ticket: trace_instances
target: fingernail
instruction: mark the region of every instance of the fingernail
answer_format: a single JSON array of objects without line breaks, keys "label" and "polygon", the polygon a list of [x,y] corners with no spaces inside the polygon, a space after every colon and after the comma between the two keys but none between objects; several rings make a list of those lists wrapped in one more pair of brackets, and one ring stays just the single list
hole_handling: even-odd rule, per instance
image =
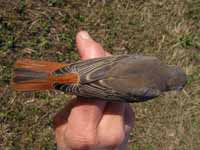
[{"label": "fingernail", "polygon": [[80,35],[80,37],[83,39],[87,39],[85,40],[91,39],[90,35],[85,31],[82,31]]}]

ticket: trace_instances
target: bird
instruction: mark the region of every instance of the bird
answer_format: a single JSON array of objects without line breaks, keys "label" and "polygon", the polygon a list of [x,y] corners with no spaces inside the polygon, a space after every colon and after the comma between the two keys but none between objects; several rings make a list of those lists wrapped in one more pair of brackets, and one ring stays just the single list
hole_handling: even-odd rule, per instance
[{"label": "bird", "polygon": [[162,62],[157,58],[153,56],[148,56],[132,54],[127,55],[116,55],[79,61],[74,63],[68,64],[38,60],[22,59],[17,60],[14,66],[11,84],[12,88],[17,91],[30,91],[53,90],[58,90],[81,97],[104,100],[110,102],[116,101],[117,102],[126,102],[130,103],[137,102],[143,102],[159,96],[163,93],[168,91],[177,90],[179,91],[183,89],[187,81],[187,77],[184,71],[180,67],[172,65],[168,65]]}]

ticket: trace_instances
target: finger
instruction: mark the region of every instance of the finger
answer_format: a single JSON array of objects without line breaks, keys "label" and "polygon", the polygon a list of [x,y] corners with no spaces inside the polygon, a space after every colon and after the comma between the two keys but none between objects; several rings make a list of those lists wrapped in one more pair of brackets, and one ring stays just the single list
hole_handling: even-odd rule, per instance
[{"label": "finger", "polygon": [[73,100],[69,101],[62,110],[59,111],[55,116],[53,120],[53,128],[55,133],[55,137],[56,143],[61,147],[62,145],[62,147],[66,145],[62,143],[66,143],[64,141],[64,137],[63,133],[65,132],[65,127],[67,123],[67,119],[69,115],[72,108],[76,101],[74,98]]},{"label": "finger", "polygon": [[98,127],[98,139],[102,140],[98,142],[102,143],[107,144],[106,146],[112,145],[116,145],[117,146],[123,142],[125,136],[124,119],[125,108],[126,104],[122,103],[114,102],[110,102],[112,103],[108,103],[104,111],[104,115],[101,120]]},{"label": "finger", "polygon": [[[77,34],[76,39],[76,43],[78,50],[79,53],[81,57],[81,59],[88,59],[100,57],[103,57],[107,55],[107,52],[105,52],[102,46],[91,38],[92,37],[88,34],[89,33],[85,31],[81,31]],[[73,112],[75,115],[80,112],[78,111],[82,111],[82,109],[87,109],[91,111],[91,114],[92,112],[94,116],[93,117],[95,118],[90,118],[92,123],[94,121],[93,119],[97,120],[95,122],[97,123],[101,117],[103,113],[106,102],[102,101],[95,101],[94,99],[92,103],[90,100],[84,100],[79,99],[79,103],[76,104],[79,105],[79,108],[77,108],[78,112],[77,112],[76,112],[76,108]],[[85,113],[82,113],[83,117],[84,115],[85,117],[81,119],[87,119],[88,115],[85,115]],[[91,107],[92,104],[92,109],[87,107]],[[100,109],[101,113],[100,115],[99,111]],[[84,107],[81,107],[82,106]]]},{"label": "finger", "polygon": [[108,52],[104,51],[103,47],[98,43],[94,41],[86,31],[81,31],[77,34],[76,39],[76,40],[78,51],[80,55],[82,60],[88,59],[107,56],[110,54]]},{"label": "finger", "polygon": [[102,101],[98,100],[90,100],[83,98],[78,98],[74,106],[71,110],[70,115],[68,118],[68,126],[71,130],[72,128],[74,132],[77,131],[82,131],[83,127],[85,132],[87,129],[90,130],[96,129],[100,120],[101,120],[106,103]]},{"label": "finger", "polygon": [[[110,55],[109,53],[104,51],[101,45],[94,41],[86,31],[82,31],[77,34],[76,38],[78,50],[81,56],[83,56],[84,59],[88,58],[104,56]],[[70,108],[72,107],[71,102],[69,103],[71,104],[67,104],[67,106],[58,113],[54,119],[54,124],[55,128],[60,125],[63,124],[64,124],[68,117],[71,110],[71,109],[69,110],[69,106]],[[79,106],[80,105],[84,102],[79,102]],[[87,49],[85,48],[88,47]],[[89,49],[89,53],[88,51]],[[73,101],[74,103],[74,100]]]},{"label": "finger", "polygon": [[[79,133],[76,134],[88,134],[89,131],[95,130],[98,125],[99,121],[100,121],[103,114],[104,108],[107,102],[95,100],[88,100],[83,98],[79,98],[77,101],[75,106],[71,111],[70,115],[68,119],[68,127],[69,131],[77,132],[79,132]],[[76,39],[78,51],[81,57],[81,59],[87,59],[106,56],[106,52],[103,50],[102,46],[93,40],[86,31],[82,31],[77,34]],[[81,130],[82,133],[80,133]]]},{"label": "finger", "polygon": [[63,109],[62,109],[54,116],[53,121],[53,126],[54,130],[59,127],[60,127],[68,122],[67,121],[67,120],[71,110],[74,106],[74,104],[75,104],[77,100],[76,99],[72,99],[74,100],[71,100],[67,103]]}]

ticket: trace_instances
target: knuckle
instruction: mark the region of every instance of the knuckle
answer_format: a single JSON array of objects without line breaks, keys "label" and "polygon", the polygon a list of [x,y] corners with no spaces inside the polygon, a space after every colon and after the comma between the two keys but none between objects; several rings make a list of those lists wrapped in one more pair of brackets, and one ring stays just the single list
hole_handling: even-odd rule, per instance
[{"label": "knuckle", "polygon": [[110,139],[108,139],[112,146],[113,145],[118,145],[122,143],[124,139],[124,134],[115,134],[117,135],[113,135]]},{"label": "knuckle", "polygon": [[102,140],[109,145],[117,146],[122,143],[125,137],[125,133],[124,130],[117,130],[116,132],[116,129],[114,133],[114,131],[110,132],[108,132],[108,133],[103,135],[103,139]]},{"label": "knuckle", "polygon": [[94,132],[85,132],[81,131],[83,132],[73,133],[67,132],[65,136],[66,138],[66,140],[71,148],[74,149],[89,149],[91,147],[95,146],[97,143],[97,139],[95,134],[92,133]]}]

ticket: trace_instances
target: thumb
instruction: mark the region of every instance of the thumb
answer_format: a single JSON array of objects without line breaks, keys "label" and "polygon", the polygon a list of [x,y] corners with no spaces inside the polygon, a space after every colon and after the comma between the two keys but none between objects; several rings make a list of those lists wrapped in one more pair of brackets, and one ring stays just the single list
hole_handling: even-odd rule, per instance
[{"label": "thumb", "polygon": [[93,40],[88,33],[89,32],[83,31],[81,31],[77,34],[76,39],[76,43],[78,50],[79,53],[82,60],[94,58],[107,56],[107,52],[105,52],[102,46],[98,43]]}]

